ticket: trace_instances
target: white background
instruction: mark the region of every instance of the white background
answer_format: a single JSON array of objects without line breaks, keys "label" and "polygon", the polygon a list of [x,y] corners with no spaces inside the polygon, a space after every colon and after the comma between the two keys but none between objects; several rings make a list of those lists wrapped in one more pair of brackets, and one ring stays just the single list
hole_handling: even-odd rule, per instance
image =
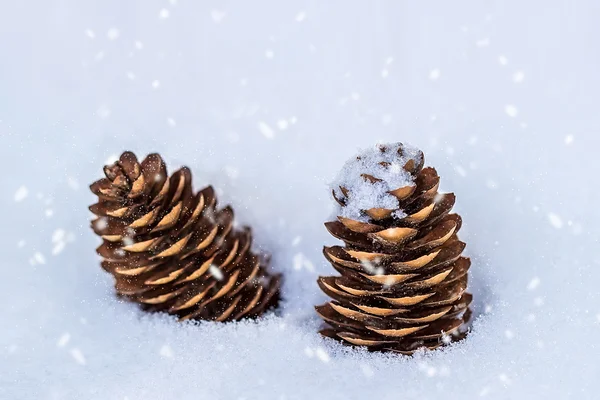
[{"label": "white background", "polygon": [[[347,399],[596,398],[599,373],[600,281],[598,186],[600,117],[599,32],[600,3],[593,1],[389,1],[207,2],[51,0],[2,2],[0,17],[0,166],[2,170],[0,293],[0,399]],[[333,209],[327,186],[348,157],[378,141],[405,141],[420,147],[442,178],[442,190],[455,192],[464,223],[461,235],[473,260],[470,285],[475,296],[477,320],[469,339],[448,349],[410,358],[369,353],[340,346],[315,334],[320,324],[311,306],[326,300],[314,282],[319,274],[334,274],[321,255],[322,245],[337,243],[322,227]],[[158,150],[168,162],[171,171],[184,164],[193,169],[196,189],[210,183],[219,189],[221,204],[232,203],[239,222],[253,226],[257,246],[273,254],[273,268],[285,274],[284,300],[278,314],[253,323],[183,325],[163,315],[143,315],[135,305],[120,303],[113,295],[112,278],[101,270],[94,249],[100,243],[89,228],[89,206],[95,199],[86,186],[101,176],[101,165],[127,148],[143,155]]]}]

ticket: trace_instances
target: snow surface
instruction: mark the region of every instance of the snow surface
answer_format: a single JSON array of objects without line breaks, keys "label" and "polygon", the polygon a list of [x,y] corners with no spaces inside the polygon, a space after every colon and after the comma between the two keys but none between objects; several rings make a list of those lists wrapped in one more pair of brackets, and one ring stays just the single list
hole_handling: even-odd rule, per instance
[{"label": "snow surface", "polygon": [[[600,371],[600,277],[598,189],[600,130],[598,1],[374,2],[283,2],[101,1],[50,0],[3,2],[0,17],[0,161],[3,172],[0,208],[2,251],[0,290],[0,399],[355,399],[598,398],[596,384]],[[350,155],[379,141],[412,143],[424,151],[426,164],[437,167],[443,191],[454,191],[464,223],[460,233],[473,260],[471,285],[478,314],[469,338],[447,349],[409,358],[356,351],[316,335],[320,322],[312,308],[326,299],[314,282],[319,274],[334,274],[321,255],[322,245],[338,243],[322,227],[334,207],[328,186]],[[254,323],[184,325],[162,315],[148,315],[114,297],[111,277],[100,269],[87,206],[95,200],[86,185],[101,176],[103,164],[126,148],[143,155],[156,150],[165,156],[171,171],[184,163],[192,168],[197,189],[210,182],[221,192],[221,204],[233,203],[239,223],[252,224],[258,245],[272,252],[274,267],[285,274],[284,302],[278,314]]]},{"label": "snow surface", "polygon": [[[341,168],[339,173],[330,186],[337,199],[344,201],[344,207],[336,202],[335,215],[344,217],[359,221],[367,222],[371,219],[363,211],[373,208],[394,209],[394,214],[398,219],[407,215],[399,208],[399,201],[390,191],[414,185],[415,176],[403,168],[411,159],[417,166],[422,160],[422,153],[414,146],[397,142],[386,144],[380,143],[363,150],[352,156]],[[397,154],[401,148],[402,155]],[[348,191],[345,197],[343,190]],[[381,151],[382,146],[386,151]],[[377,181],[371,181],[374,177]]]}]

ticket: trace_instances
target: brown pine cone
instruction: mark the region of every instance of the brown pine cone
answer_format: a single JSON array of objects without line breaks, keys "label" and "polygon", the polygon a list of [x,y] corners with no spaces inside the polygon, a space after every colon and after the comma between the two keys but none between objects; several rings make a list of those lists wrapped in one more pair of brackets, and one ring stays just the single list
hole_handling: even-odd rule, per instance
[{"label": "brown pine cone", "polygon": [[334,300],[315,308],[331,328],[320,331],[325,336],[341,340],[346,344],[365,346],[370,350],[393,351],[409,355],[421,347],[433,349],[465,336],[471,313],[469,306],[473,296],[465,292],[470,259],[460,255],[466,245],[456,237],[462,223],[459,214],[449,214],[455,202],[454,193],[438,194],[439,178],[434,168],[423,168],[424,159],[422,152],[414,148],[398,143],[379,146],[360,155],[346,164],[334,186],[333,195],[340,207],[337,220],[325,224],[331,234],[345,243],[345,247],[335,246],[324,248],[325,257],[342,276],[336,277],[319,277],[318,283],[322,290]]},{"label": "brown pine cone", "polygon": [[92,221],[93,231],[102,237],[104,243],[96,250],[103,258],[102,267],[115,276],[117,294],[138,303],[150,311],[163,311],[176,315],[182,320],[191,319],[225,321],[257,316],[279,302],[280,275],[270,275],[266,270],[266,262],[250,251],[252,236],[249,228],[233,229],[233,209],[229,206],[217,211],[214,189],[210,186],[194,194],[190,170],[185,166],[168,177],[165,164],[159,154],[150,154],[140,163],[132,152],[124,152],[116,163],[104,167],[105,177],[90,185],[92,192],[98,196],[98,202],[89,208],[98,218]]}]

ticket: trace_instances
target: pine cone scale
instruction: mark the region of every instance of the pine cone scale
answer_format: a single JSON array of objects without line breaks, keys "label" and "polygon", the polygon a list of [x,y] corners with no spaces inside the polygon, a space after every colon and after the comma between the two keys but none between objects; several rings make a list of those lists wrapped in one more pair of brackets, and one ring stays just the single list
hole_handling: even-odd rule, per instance
[{"label": "pine cone scale", "polygon": [[190,169],[183,167],[168,177],[165,164],[159,154],[150,154],[140,164],[134,154],[126,151],[115,164],[104,167],[105,177],[92,184],[90,188],[98,197],[98,202],[89,208],[97,217],[92,223],[92,229],[104,239],[96,251],[103,258],[102,267],[115,276],[115,287],[118,294],[143,305],[146,310],[165,311],[176,315],[181,319],[207,319],[223,321],[260,315],[266,308],[274,305],[278,302],[280,282],[278,275],[270,275],[266,270],[266,264],[251,252],[251,234],[249,229],[237,230],[233,228],[234,213],[230,206],[218,210],[214,189],[208,187],[196,193],[192,191]]}]

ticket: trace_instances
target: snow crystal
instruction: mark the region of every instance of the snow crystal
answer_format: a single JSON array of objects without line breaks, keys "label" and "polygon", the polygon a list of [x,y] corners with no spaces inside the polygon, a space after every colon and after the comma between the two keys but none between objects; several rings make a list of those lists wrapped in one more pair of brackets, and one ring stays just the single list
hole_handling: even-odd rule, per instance
[{"label": "snow crystal", "polygon": [[225,18],[226,14],[226,12],[221,10],[213,9],[210,14],[211,14],[211,17],[215,23],[219,23]]},{"label": "snow crystal", "polygon": [[110,28],[107,32],[107,38],[110,40],[116,40],[120,36],[120,32],[119,29],[115,28]]},{"label": "snow crystal", "polygon": [[84,356],[80,349],[76,348],[74,348],[70,350],[70,353],[73,358],[77,363],[81,365],[85,365],[86,363],[85,357]]},{"label": "snow crystal", "polygon": [[168,9],[164,8],[159,11],[159,19],[167,19],[169,17],[170,13]]},{"label": "snow crystal", "polygon": [[106,105],[102,105],[97,109],[96,114],[99,117],[103,119],[105,119],[109,117],[111,113],[111,111]]},{"label": "snow crystal", "polygon": [[269,139],[273,139],[275,135],[275,134],[274,130],[265,122],[261,121],[258,124],[258,128],[265,138]]},{"label": "snow crystal", "polygon": [[510,104],[505,106],[505,111],[508,116],[513,118],[518,116],[519,112],[516,106]]},{"label": "snow crystal", "polygon": [[277,121],[277,125],[280,130],[285,130],[287,129],[289,125],[288,121],[284,119],[281,119]]},{"label": "snow crystal", "polygon": [[[356,220],[367,221],[368,217],[362,211],[374,208],[395,209],[399,206],[398,199],[389,193],[395,189],[414,185],[414,177],[402,167],[410,160],[414,160],[418,165],[421,155],[417,148],[404,144],[397,143],[393,144],[383,144],[364,150],[347,161],[331,185],[336,197],[345,200],[346,204],[342,207],[338,205],[337,211],[338,215]],[[373,183],[363,176],[367,174],[381,180]],[[402,156],[398,157],[398,148],[403,147]],[[388,149],[385,153],[381,152],[380,146],[384,146]],[[342,188],[348,191],[348,196],[343,195]],[[397,217],[403,217],[402,210],[399,210]]]},{"label": "snow crystal", "polygon": [[300,270],[305,269],[310,272],[314,272],[315,270],[314,264],[302,253],[298,253],[294,255],[293,260],[293,268],[296,270]]},{"label": "snow crystal", "polygon": [[160,349],[159,354],[160,352],[160,355],[166,358],[173,358],[174,354],[172,349],[168,344],[164,344]]},{"label": "snow crystal", "polygon": [[567,135],[564,140],[565,144],[568,145],[572,144],[574,140],[574,136],[572,135]]},{"label": "snow crystal", "polygon": [[325,363],[331,362],[330,361],[330,356],[323,347],[319,347],[315,349],[315,353],[318,359]]},{"label": "snow crystal", "polygon": [[551,212],[549,213],[548,214],[548,219],[550,223],[554,228],[558,229],[562,228],[563,224],[563,222],[561,218],[556,214]]},{"label": "snow crystal", "polygon": [[209,273],[216,279],[220,281],[223,280],[224,276],[222,271],[217,265],[211,264],[209,268]]},{"label": "snow crystal", "polygon": [[68,332],[61,335],[57,343],[57,347],[65,347],[68,343],[70,340],[70,335]]},{"label": "snow crystal", "polygon": [[534,290],[538,287],[540,283],[540,279],[538,277],[534,277],[529,283],[527,287],[528,290]]},{"label": "snow crystal", "polygon": [[482,38],[484,39],[477,40],[475,44],[476,44],[477,47],[481,48],[488,47],[490,43],[490,42],[489,38]]},{"label": "snow crystal", "polygon": [[20,202],[24,200],[28,195],[28,191],[27,187],[23,186],[20,186],[17,190],[14,195],[14,201],[16,202]]},{"label": "snow crystal", "polygon": [[513,74],[513,82],[517,83],[521,83],[524,79],[525,75],[523,71],[518,71]]},{"label": "snow crystal", "polygon": [[32,265],[41,264],[45,264],[46,262],[46,260],[43,254],[39,252],[35,252],[30,260],[30,264]]}]

